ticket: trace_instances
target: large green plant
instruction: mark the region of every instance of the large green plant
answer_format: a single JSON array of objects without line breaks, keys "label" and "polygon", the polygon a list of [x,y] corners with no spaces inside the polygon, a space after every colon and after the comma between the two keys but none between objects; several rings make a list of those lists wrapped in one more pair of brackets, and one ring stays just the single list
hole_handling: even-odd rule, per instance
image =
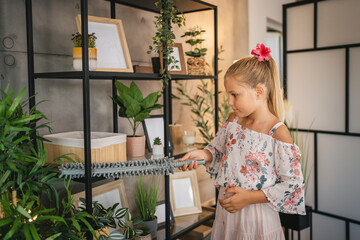
[{"label": "large green plant", "polygon": [[158,183],[154,183],[154,181],[151,181],[151,185],[150,185],[146,188],[144,185],[143,177],[139,176],[137,180],[137,186],[138,186],[134,197],[137,209],[137,211],[143,221],[150,221],[155,219],[155,215],[157,203],[158,191]]},{"label": "large green plant", "polygon": [[156,103],[161,95],[158,91],[150,94],[144,98],[142,93],[133,80],[131,83],[129,88],[120,82],[117,81],[115,84],[118,92],[118,96],[116,98],[112,98],[114,102],[119,105],[119,116],[122,117],[127,118],[129,121],[133,131],[133,136],[136,136],[136,131],[140,123],[145,119],[150,117],[151,111],[162,108],[162,105]]},{"label": "large green plant", "polygon": [[[26,89],[22,90],[18,96],[15,96],[16,89],[9,93],[8,87],[3,91],[1,91],[0,106],[0,203],[1,210],[0,231],[0,239],[45,239],[49,240],[54,239],[82,239],[81,235],[84,231],[88,230],[95,234],[88,220],[92,218],[88,213],[76,211],[68,187],[69,182],[65,182],[66,197],[61,200],[58,193],[52,184],[56,181],[63,181],[65,180],[56,178],[57,173],[54,172],[56,166],[52,165],[44,166],[47,152],[43,147],[41,141],[41,137],[35,135],[36,149],[34,146],[30,136],[36,134],[36,130],[40,128],[48,127],[47,124],[39,124],[40,120],[46,119],[44,114],[34,108],[27,112],[23,111],[27,107],[28,101],[22,101],[22,97]],[[61,157],[70,160],[66,155]],[[55,161],[61,161],[60,158]]]},{"label": "large green plant", "polygon": [[[175,35],[172,29],[172,24],[176,25],[180,27],[185,24],[185,20],[184,16],[180,12],[173,0],[158,0],[155,4],[160,10],[160,16],[155,16],[155,20],[154,22],[156,31],[155,36],[151,38],[153,39],[152,45],[149,46],[149,50],[147,52],[149,55],[152,51],[158,54],[159,57],[161,53],[165,63],[162,69],[168,69],[168,66],[176,66],[177,61],[175,57],[170,54],[173,53],[173,49],[170,45],[174,44]],[[166,71],[162,70],[161,75],[162,84],[166,84],[171,78],[170,74]]]}]

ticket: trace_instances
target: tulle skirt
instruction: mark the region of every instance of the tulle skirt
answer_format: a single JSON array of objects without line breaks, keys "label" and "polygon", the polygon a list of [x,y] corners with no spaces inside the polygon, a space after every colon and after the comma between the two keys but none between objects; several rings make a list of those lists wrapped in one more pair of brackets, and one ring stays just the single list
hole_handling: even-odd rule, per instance
[{"label": "tulle skirt", "polygon": [[[218,203],[216,210],[216,215],[212,230],[211,239],[214,240],[284,240],[284,234],[280,222],[279,213],[270,208],[267,203],[255,204],[250,205],[235,213],[230,213],[227,211]],[[220,188],[219,198],[221,198],[224,188]]]}]

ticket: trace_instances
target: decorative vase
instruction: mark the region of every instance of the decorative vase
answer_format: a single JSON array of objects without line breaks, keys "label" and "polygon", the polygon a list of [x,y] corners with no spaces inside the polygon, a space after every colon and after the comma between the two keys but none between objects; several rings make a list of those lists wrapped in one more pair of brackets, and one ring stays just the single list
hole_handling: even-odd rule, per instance
[{"label": "decorative vase", "polygon": [[[73,50],[73,68],[77,71],[82,71],[82,47],[74,47]],[[89,70],[94,71],[96,70],[97,66],[97,48],[88,48],[89,50]]]},{"label": "decorative vase", "polygon": [[157,218],[155,215],[155,219],[150,221],[143,221],[137,225],[140,227],[143,226],[147,226],[145,227],[149,228],[149,231],[151,235],[152,240],[153,239],[157,237],[157,230],[158,226],[157,222]]},{"label": "decorative vase", "polygon": [[153,145],[153,152],[152,150],[153,155],[160,156],[164,154],[164,148],[163,144],[159,145]]},{"label": "decorative vase", "polygon": [[190,75],[206,75],[206,65],[205,58],[203,57],[191,57],[187,59],[188,73]]},{"label": "decorative vase", "polygon": [[141,136],[127,136],[127,141],[126,145],[127,151],[127,156],[130,157],[137,157],[144,156],[145,154],[145,136],[143,135]]}]

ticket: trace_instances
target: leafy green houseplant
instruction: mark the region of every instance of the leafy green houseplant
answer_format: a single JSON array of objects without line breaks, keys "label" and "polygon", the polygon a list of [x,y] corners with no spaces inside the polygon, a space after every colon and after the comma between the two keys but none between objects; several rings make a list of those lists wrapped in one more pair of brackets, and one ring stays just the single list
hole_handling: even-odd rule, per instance
[{"label": "leafy green houseplant", "polygon": [[[185,20],[184,16],[180,12],[176,5],[174,0],[158,0],[155,4],[160,10],[160,15],[155,17],[154,23],[156,31],[154,37],[152,37],[152,45],[149,46],[148,54],[155,52],[159,57],[161,53],[162,54],[164,65],[160,73],[163,84],[167,84],[167,82],[172,78],[168,72],[168,66],[175,66],[176,62],[177,62],[174,56],[170,56],[174,49],[170,46],[174,44],[175,35],[172,29],[172,24],[180,27],[185,24]],[[160,65],[160,58],[158,62],[159,67]]]},{"label": "leafy green houseplant", "polygon": [[202,38],[202,33],[206,32],[201,27],[197,26],[192,28],[191,28],[180,37],[184,37],[188,38],[185,42],[190,45],[191,49],[190,51],[186,51],[185,54],[190,57],[187,59],[188,73],[191,75],[206,75],[206,64],[204,56],[206,55],[207,48],[202,47],[202,43],[206,40]]},{"label": "leafy green houseplant", "polygon": [[[74,45],[73,50],[73,68],[78,71],[82,71],[82,34],[78,32],[74,34],[72,34],[72,40]],[[96,38],[95,33],[90,33],[92,34],[88,34],[88,39],[89,59],[89,70],[96,70],[97,64],[97,55],[96,42],[97,36]]]},{"label": "leafy green houseplant", "polygon": [[157,219],[155,215],[157,203],[158,191],[158,187],[159,183],[151,180],[151,184],[147,186],[144,185],[144,181],[142,176],[137,177],[137,189],[134,196],[135,201],[136,205],[137,211],[142,221],[141,225],[143,225],[149,228],[152,238],[156,238],[157,224]]},{"label": "leafy green houseplant", "polygon": [[[34,108],[27,112],[23,109],[27,108],[28,101],[22,101],[25,88],[15,97],[16,90],[9,92],[8,86],[4,91],[1,91],[0,106],[0,211],[1,218],[0,221],[0,239],[13,239],[17,240],[28,239],[81,239],[85,231],[90,231],[95,234],[93,229],[89,222],[92,216],[85,212],[80,212],[75,210],[69,189],[69,182],[62,179],[58,179],[54,170],[57,166],[51,165],[45,166],[45,162],[47,151],[43,147],[41,142],[42,138],[36,135],[36,131],[41,128],[50,128],[47,124],[41,124],[38,122],[46,118],[44,114]],[[64,188],[65,188],[65,198],[60,198],[58,192],[52,184],[59,181],[65,181]],[[61,157],[71,161],[67,156],[62,156],[54,161],[61,161]],[[33,143],[31,140],[32,135],[36,136]]]},{"label": "leafy green houseplant", "polygon": [[[128,156],[143,156],[145,153],[145,136],[136,136],[136,131],[141,122],[145,119],[150,117],[150,114],[153,110],[162,108],[162,105],[157,103],[158,100],[161,95],[158,91],[151,93],[144,98],[142,93],[133,80],[131,83],[129,88],[122,83],[118,81],[115,84],[118,92],[118,96],[116,98],[112,98],[114,102],[118,104],[119,108],[119,116],[128,119],[132,129],[132,135],[127,137],[127,150]],[[132,141],[136,141],[137,140],[141,142],[139,148],[135,148],[131,145]],[[135,143],[135,145],[139,146],[139,143]]]}]

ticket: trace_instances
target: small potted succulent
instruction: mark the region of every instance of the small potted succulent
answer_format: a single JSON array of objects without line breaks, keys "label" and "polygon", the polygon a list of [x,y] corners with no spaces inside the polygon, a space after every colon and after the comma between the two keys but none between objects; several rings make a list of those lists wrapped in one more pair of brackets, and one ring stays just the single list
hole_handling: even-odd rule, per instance
[{"label": "small potted succulent", "polygon": [[[82,69],[82,34],[78,32],[74,34],[72,34],[72,40],[74,44],[73,53],[73,68],[77,71],[81,71]],[[90,33],[92,34],[88,34],[88,39],[89,59],[89,70],[96,70],[97,66],[97,55],[96,42],[97,36],[96,38],[95,33]]]},{"label": "small potted succulent", "polygon": [[136,135],[137,128],[143,120],[150,117],[151,111],[162,108],[162,104],[156,104],[160,96],[161,96],[159,91],[151,93],[144,98],[142,93],[133,80],[131,83],[129,88],[122,83],[118,81],[115,84],[119,95],[112,100],[119,105],[119,117],[127,118],[131,126],[132,130],[132,135],[127,135],[127,157],[137,157],[145,155],[145,135]]},{"label": "small potted succulent", "polygon": [[160,138],[158,137],[156,137],[153,142],[153,155],[158,156],[163,156],[164,152],[164,147],[162,143]]},{"label": "small potted succulent", "polygon": [[142,221],[137,226],[148,228],[152,238],[155,238],[157,235],[157,218],[155,214],[156,210],[157,203],[158,191],[159,182],[155,183],[154,181],[149,181],[150,183],[146,188],[144,185],[143,177],[139,176],[137,179],[137,184],[138,186],[134,196],[137,211]]},{"label": "small potted succulent", "polygon": [[198,26],[197,26],[193,28],[188,29],[190,30],[186,32],[180,37],[187,37],[186,43],[190,45],[191,46],[191,50],[184,53],[190,57],[187,59],[188,73],[188,74],[193,75],[206,75],[206,64],[204,56],[206,55],[207,48],[202,48],[202,42],[206,40],[202,38],[201,37],[202,33],[206,32]]}]

